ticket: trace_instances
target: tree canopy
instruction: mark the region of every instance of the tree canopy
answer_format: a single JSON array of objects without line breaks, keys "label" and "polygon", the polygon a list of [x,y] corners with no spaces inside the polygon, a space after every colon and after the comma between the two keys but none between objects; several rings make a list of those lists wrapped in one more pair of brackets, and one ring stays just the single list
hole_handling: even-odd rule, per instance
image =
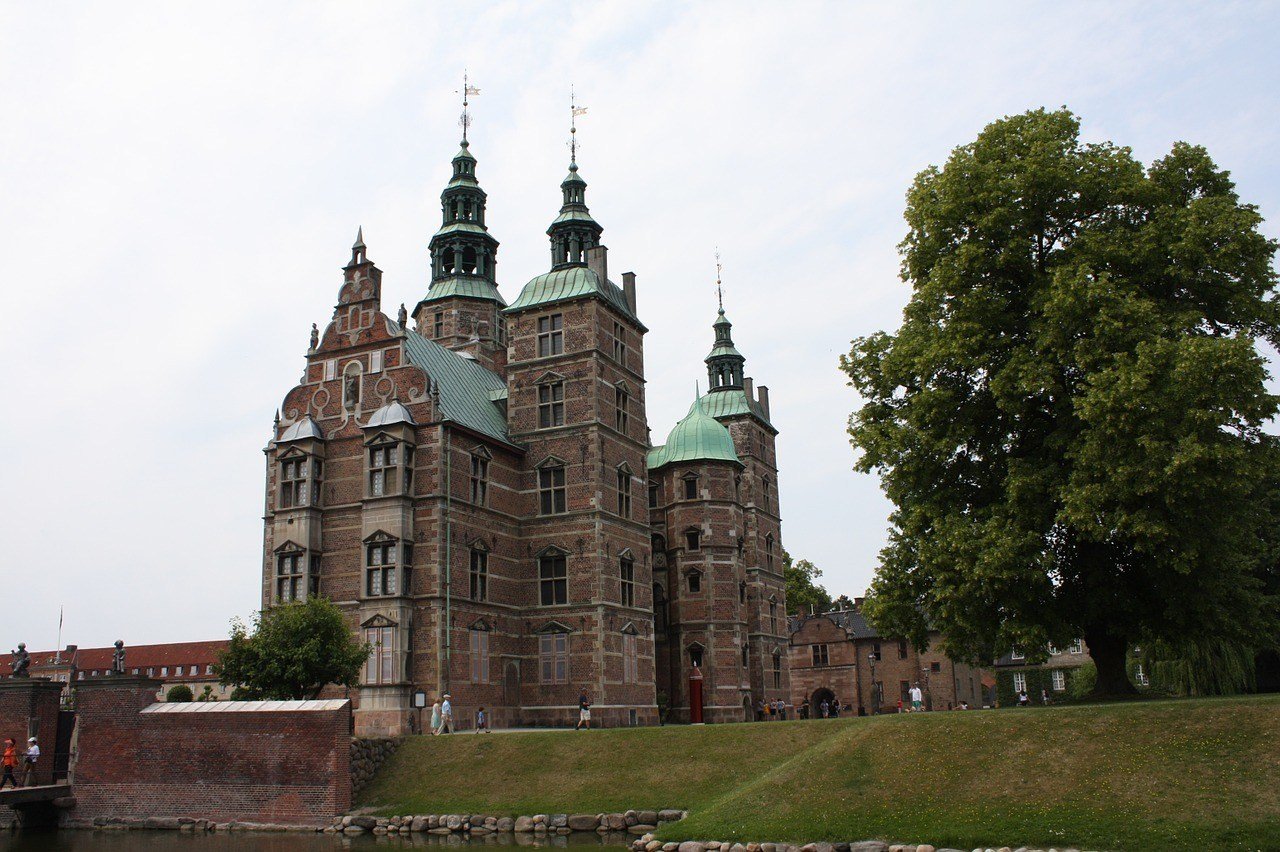
[{"label": "tree canopy", "polygon": [[790,553],[783,549],[783,571],[786,588],[786,603],[791,613],[802,615],[811,612],[823,612],[831,608],[832,601],[830,595],[824,587],[817,583],[817,579],[822,576],[822,571],[809,560],[794,560]]},{"label": "tree canopy", "polygon": [[338,608],[325,598],[312,597],[304,600],[274,606],[254,616],[252,634],[239,619],[232,622],[229,647],[222,655],[217,670],[221,684],[234,686],[233,699],[301,700],[315,698],[329,684],[356,686],[361,667],[370,655],[369,645],[357,641]]},{"label": "tree canopy", "polygon": [[1098,667],[1098,693],[1126,693],[1125,655],[1134,642],[1211,637],[1253,645],[1276,625],[1276,599],[1260,582],[1261,530],[1275,521],[1263,498],[1273,466],[1263,425],[1276,413],[1277,401],[1263,386],[1268,373],[1256,343],[1280,341],[1272,255],[1277,245],[1260,233],[1261,217],[1203,148],[1180,142],[1147,169],[1124,146],[1081,142],[1078,117],[1064,110],[1038,110],[995,121],[938,167],[920,172],[908,194],[901,271],[912,292],[899,331],[858,338],[840,365],[865,401],[848,428],[861,471],[878,472],[895,511],[867,608],[878,625],[924,643],[927,621],[943,631],[949,654],[984,661],[1017,644],[1034,659],[1039,649],[1083,636]]}]

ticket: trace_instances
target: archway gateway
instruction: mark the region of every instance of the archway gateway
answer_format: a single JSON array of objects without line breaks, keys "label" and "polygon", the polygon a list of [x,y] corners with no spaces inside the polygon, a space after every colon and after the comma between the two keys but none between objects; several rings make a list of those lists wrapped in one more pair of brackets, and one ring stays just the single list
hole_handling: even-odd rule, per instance
[{"label": "archway gateway", "polygon": [[836,699],[833,691],[826,687],[822,687],[815,690],[810,697],[810,712],[811,718],[823,718],[821,707],[823,702],[826,701],[829,707],[834,704]]}]

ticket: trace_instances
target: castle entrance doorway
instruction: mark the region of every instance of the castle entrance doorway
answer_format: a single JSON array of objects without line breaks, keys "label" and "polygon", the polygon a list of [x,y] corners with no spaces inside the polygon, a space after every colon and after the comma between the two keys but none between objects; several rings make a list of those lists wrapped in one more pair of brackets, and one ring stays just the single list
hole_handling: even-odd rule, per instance
[{"label": "castle entrance doorway", "polygon": [[825,700],[829,708],[834,705],[836,699],[833,691],[825,686],[814,691],[810,698],[810,709],[811,718],[824,718],[830,715],[830,710],[824,715],[822,711],[822,705]]}]

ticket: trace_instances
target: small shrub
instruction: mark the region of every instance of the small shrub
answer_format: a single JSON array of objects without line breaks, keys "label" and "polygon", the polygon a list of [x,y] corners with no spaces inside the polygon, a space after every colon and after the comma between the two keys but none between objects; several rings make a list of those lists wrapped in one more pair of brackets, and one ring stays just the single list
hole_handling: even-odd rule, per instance
[{"label": "small shrub", "polygon": [[1082,700],[1092,693],[1096,683],[1097,673],[1095,664],[1090,660],[1075,669],[1068,682],[1068,693],[1074,700]]},{"label": "small shrub", "polygon": [[170,688],[166,694],[166,701],[171,703],[180,702],[191,702],[195,699],[193,693],[189,686],[181,683]]}]

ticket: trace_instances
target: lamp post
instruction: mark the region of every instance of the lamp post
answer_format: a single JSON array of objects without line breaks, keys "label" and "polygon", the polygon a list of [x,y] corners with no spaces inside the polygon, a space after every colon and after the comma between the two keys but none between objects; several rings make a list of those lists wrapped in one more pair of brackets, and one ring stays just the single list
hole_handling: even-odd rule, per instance
[{"label": "lamp post", "polygon": [[875,672],[876,654],[872,651],[868,656],[871,672],[871,687],[873,707],[872,708],[872,714],[877,715],[880,713],[882,704],[879,686]]}]

